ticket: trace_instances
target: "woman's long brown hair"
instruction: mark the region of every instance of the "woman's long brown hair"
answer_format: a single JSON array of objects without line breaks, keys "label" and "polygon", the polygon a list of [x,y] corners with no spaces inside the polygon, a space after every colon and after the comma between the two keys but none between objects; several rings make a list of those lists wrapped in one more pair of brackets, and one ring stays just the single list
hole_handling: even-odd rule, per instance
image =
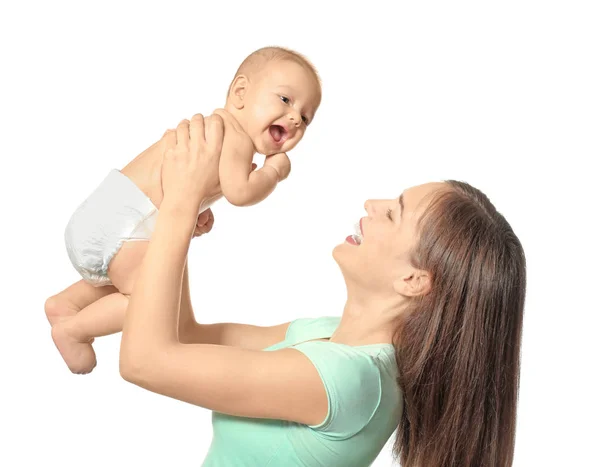
[{"label": "woman's long brown hair", "polygon": [[412,257],[413,265],[430,273],[432,287],[429,293],[413,300],[399,322],[394,339],[399,371],[398,382],[403,392],[404,407],[393,449],[394,457],[405,467],[510,467],[513,461],[519,384],[521,339],[526,282],[525,258],[521,243],[506,220],[482,192],[464,182],[446,181],[450,188],[438,193],[418,223],[419,240]]}]

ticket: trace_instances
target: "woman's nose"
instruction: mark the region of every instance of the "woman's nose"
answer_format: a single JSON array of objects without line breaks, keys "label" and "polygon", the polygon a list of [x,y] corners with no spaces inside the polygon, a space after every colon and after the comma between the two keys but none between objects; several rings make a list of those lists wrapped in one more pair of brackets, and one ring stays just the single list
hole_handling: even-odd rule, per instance
[{"label": "woman's nose", "polygon": [[381,204],[385,202],[385,200],[375,199],[368,199],[364,204],[364,208],[366,212],[370,215],[373,215],[378,213],[379,212],[379,208]]}]

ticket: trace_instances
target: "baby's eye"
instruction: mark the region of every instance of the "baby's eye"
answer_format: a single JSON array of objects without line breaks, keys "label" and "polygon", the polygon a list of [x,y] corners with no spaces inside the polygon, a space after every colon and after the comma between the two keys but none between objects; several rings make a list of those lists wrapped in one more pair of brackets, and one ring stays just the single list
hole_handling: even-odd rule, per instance
[{"label": "baby's eye", "polygon": [[308,118],[304,116],[302,116],[302,119],[305,125],[308,125]]},{"label": "baby's eye", "polygon": [[391,216],[392,210],[393,209],[388,208],[386,212],[387,217],[391,220],[393,220]]},{"label": "baby's eye", "polygon": [[290,100],[288,97],[284,96],[280,96],[280,99],[286,104],[287,104],[291,101]]}]

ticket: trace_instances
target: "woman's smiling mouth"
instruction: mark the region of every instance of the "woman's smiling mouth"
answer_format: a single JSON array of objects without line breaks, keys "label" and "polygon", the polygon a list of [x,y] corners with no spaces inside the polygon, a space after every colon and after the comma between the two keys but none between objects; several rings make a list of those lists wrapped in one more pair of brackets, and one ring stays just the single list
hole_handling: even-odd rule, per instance
[{"label": "woman's smiling mouth", "polygon": [[355,224],[354,228],[356,232],[352,235],[347,237],[346,240],[349,243],[357,246],[361,245],[363,240],[361,224],[362,220],[361,218],[361,222]]}]

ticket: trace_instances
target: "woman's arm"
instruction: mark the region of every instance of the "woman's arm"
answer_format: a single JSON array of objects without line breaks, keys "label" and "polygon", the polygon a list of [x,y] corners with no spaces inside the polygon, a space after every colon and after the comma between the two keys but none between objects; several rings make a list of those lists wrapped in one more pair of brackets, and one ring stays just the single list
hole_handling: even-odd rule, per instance
[{"label": "woman's arm", "polygon": [[[189,280],[188,267],[186,262],[183,275],[181,295],[179,315],[178,332],[178,338],[180,343],[190,343],[195,341],[190,339],[191,335],[195,331],[198,324],[195,319],[192,306],[189,285]],[[210,343],[220,343],[218,342],[210,342],[210,336],[203,333],[197,333],[198,340],[195,342]]]},{"label": "woman's arm", "polygon": [[178,330],[179,342],[183,344],[203,343],[239,347],[247,349],[260,350],[271,346],[284,340],[289,326],[290,322],[271,326],[260,326],[237,323],[228,323],[201,324],[196,321],[192,306],[190,293],[188,267],[186,262],[183,278]]},{"label": "woman's arm", "polygon": [[[264,349],[285,339],[289,322],[273,326],[259,326],[236,323],[199,324],[195,319],[190,294],[188,265],[186,260],[182,284],[181,299],[179,314],[178,329],[179,342],[188,344],[195,343],[226,345],[258,350]],[[214,216],[210,208],[198,215],[193,237],[199,237],[211,231],[214,224]],[[160,142],[163,147],[176,144],[176,137],[173,131],[167,131]],[[144,254],[148,246],[144,245]]]},{"label": "woman's arm", "polygon": [[[218,170],[212,157],[217,148],[203,141],[197,148],[193,140],[204,136],[203,121],[198,123],[197,118],[192,120],[190,132],[192,137],[188,146],[185,124],[178,127],[178,147],[182,140],[181,152],[199,153],[190,162],[182,154],[180,159],[165,159],[163,178],[165,196],[148,249],[131,296],[122,335],[120,358],[120,371],[124,379],[152,391],[223,413],[240,416],[289,420],[307,424],[318,424],[325,418],[328,408],[326,392],[317,370],[305,355],[293,348],[267,352],[210,344],[181,344],[177,337],[178,316],[186,258],[199,206],[203,198],[212,194]],[[196,192],[198,186],[206,188],[200,194]],[[207,137],[216,130],[207,128]]]}]

